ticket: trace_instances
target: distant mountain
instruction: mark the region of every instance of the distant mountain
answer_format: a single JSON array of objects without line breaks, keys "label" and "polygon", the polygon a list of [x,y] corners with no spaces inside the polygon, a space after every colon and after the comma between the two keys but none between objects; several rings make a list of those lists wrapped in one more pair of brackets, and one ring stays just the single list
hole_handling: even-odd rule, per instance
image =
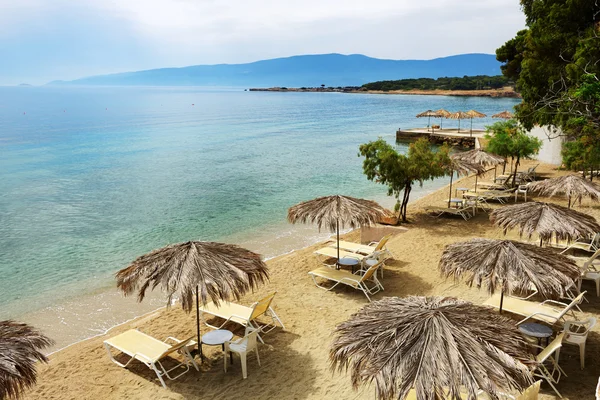
[{"label": "distant mountain", "polygon": [[266,60],[243,64],[200,65],[178,68],[166,68],[88,77],[71,81],[55,81],[50,84],[177,86],[226,86],[260,87],[281,86],[292,87],[311,86],[358,86],[368,82],[412,78],[458,77],[476,75],[500,75],[500,64],[492,54],[466,54],[428,60],[388,60],[373,58],[362,55],[322,54],[324,55],[304,55]]}]

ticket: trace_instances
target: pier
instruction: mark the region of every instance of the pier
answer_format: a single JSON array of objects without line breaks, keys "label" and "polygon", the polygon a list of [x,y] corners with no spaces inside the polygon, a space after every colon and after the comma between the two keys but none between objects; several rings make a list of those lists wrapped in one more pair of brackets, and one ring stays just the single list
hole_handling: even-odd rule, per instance
[{"label": "pier", "polygon": [[461,129],[460,132],[456,129],[443,129],[419,128],[401,129],[401,128],[396,131],[396,141],[408,141],[415,140],[419,138],[426,137],[433,143],[439,144],[446,143],[455,146],[474,148],[476,139],[481,139],[485,137],[486,131],[479,129]]}]

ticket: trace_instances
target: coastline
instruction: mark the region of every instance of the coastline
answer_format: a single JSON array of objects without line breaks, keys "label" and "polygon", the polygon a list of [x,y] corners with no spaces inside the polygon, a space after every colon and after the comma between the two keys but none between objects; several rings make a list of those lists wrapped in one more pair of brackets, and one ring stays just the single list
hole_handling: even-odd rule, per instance
[{"label": "coastline", "polygon": [[[166,300],[160,289],[149,292],[142,303],[137,302],[135,296],[125,297],[115,288],[112,276],[98,287],[86,293],[75,295],[61,302],[19,315],[12,318],[33,325],[55,340],[56,344],[47,350],[48,354],[52,354],[81,342],[106,334],[114,328],[164,309]],[[272,225],[258,228],[252,231],[231,235],[221,241],[228,243],[234,243],[262,254],[267,262],[305,249],[328,240],[332,234],[326,230],[321,232],[313,225],[291,225],[285,222],[278,225]],[[427,184],[424,188],[417,187],[413,189],[412,203],[446,185],[446,180],[443,178]],[[371,198],[386,208],[393,208],[394,200],[383,193],[384,189],[382,185],[382,195]],[[344,229],[340,233],[347,234],[352,230]]]},{"label": "coastline", "polygon": [[513,98],[521,98],[521,95],[511,88],[474,90],[444,90],[440,89],[428,90],[413,89],[407,90],[391,90],[387,91],[371,90],[364,90],[354,87],[326,88],[297,88],[274,87],[270,88],[250,88],[249,91],[260,92],[295,92],[299,93],[308,92],[338,93],[359,94],[405,95],[423,95],[446,96],[469,97]]},{"label": "coastline", "polygon": [[[312,252],[322,244],[317,244],[267,261],[271,274],[270,282],[244,297],[239,303],[248,305],[269,293],[277,291],[273,307],[286,326],[264,336],[265,344],[260,346],[261,367],[253,358],[248,361],[248,379],[242,379],[239,362],[235,360],[228,373],[223,373],[221,349],[215,347],[205,348],[205,357],[200,372],[191,371],[178,380],[167,382],[167,389],[161,388],[154,374],[141,363],[123,369],[111,363],[102,346],[103,340],[129,329],[138,329],[157,338],[171,336],[182,338],[195,334],[195,313],[187,314],[176,306],[140,317],[111,329],[108,334],[83,341],[51,355],[49,364],[39,366],[38,384],[24,395],[26,399],[150,398],[173,399],[196,398],[200,390],[203,397],[219,399],[243,397],[250,399],[277,398],[315,399],[331,398],[372,398],[372,386],[353,391],[349,375],[342,373],[331,374],[328,353],[331,332],[337,325],[368,303],[363,294],[349,288],[340,288],[327,292],[315,287],[306,273],[320,265]],[[482,212],[468,222],[458,218],[434,218],[423,211],[425,206],[447,202],[448,189],[446,185],[418,199],[414,199],[409,207],[408,230],[391,238],[387,245],[395,259],[386,262],[384,281],[385,292],[375,295],[374,301],[386,296],[431,295],[455,296],[480,304],[488,297],[488,293],[465,284],[443,279],[436,268],[441,253],[447,244],[476,237],[503,238],[503,233],[489,222],[488,215]],[[596,369],[600,362],[590,357],[589,364],[584,372],[570,375],[561,384],[560,390],[566,398],[586,398],[587,393],[593,393],[597,380]],[[580,371],[577,346],[567,346],[561,354],[561,366],[567,371]],[[600,311],[600,300],[591,295],[580,317],[587,318]],[[564,174],[542,163],[538,169],[541,174]],[[356,230],[343,235],[345,240],[358,241],[360,232]],[[585,201],[582,208],[597,217],[600,211]],[[474,177],[466,177],[459,180],[461,185],[474,185]],[[555,399],[552,391],[544,390],[540,400]],[[243,335],[243,328],[228,326],[237,335]],[[598,345],[591,340],[589,352],[599,351]],[[509,232],[507,238],[518,239],[517,232]],[[527,168],[533,162],[525,161],[522,167]],[[584,284],[583,290],[589,290],[593,285]],[[561,203],[563,199],[549,199]]]}]

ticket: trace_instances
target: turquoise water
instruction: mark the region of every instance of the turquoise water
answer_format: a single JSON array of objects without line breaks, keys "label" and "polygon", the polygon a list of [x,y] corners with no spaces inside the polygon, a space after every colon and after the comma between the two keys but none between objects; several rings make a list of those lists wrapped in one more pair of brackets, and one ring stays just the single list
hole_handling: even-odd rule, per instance
[{"label": "turquoise water", "polygon": [[[288,244],[304,231],[296,231],[285,222],[287,208],[300,201],[323,195],[339,193],[385,201],[385,187],[367,181],[361,171],[361,159],[357,157],[358,145],[381,136],[392,142],[396,128],[421,127],[427,122],[413,117],[426,109],[477,110],[489,115],[513,107],[517,100],[503,99],[423,96],[356,95],[328,93],[269,93],[193,88],[0,88],[0,319],[19,316],[77,296],[114,286],[113,274],[141,254],[165,244],[193,239],[227,241],[245,244],[269,257],[290,249],[277,244],[277,234]],[[430,190],[448,182],[429,182],[423,190]],[[474,127],[482,127],[493,120],[475,120]],[[444,121],[444,126],[456,125],[456,121]]]}]

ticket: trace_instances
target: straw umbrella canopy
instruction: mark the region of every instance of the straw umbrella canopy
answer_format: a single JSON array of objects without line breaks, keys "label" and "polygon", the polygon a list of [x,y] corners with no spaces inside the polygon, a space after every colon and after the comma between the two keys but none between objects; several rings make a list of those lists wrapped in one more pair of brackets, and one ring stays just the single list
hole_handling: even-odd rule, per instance
[{"label": "straw umbrella canopy", "polygon": [[540,295],[546,298],[557,298],[565,296],[566,288],[573,285],[580,273],[576,263],[571,259],[548,248],[543,248],[520,242],[509,240],[500,240],[476,238],[465,242],[459,242],[446,246],[439,263],[439,268],[443,276],[447,278],[451,276],[460,281],[462,277],[469,286],[475,285],[479,288],[485,284],[489,293],[493,295],[496,289],[501,290],[500,311],[502,311],[503,294],[522,293],[529,291],[532,285],[536,288]]},{"label": "straw umbrella canopy", "polygon": [[526,365],[530,346],[514,325],[514,321],[483,307],[452,297],[429,297],[412,296],[404,298],[390,297],[368,304],[346,321],[337,326],[333,334],[334,340],[329,353],[332,369],[340,371],[350,371],[353,388],[375,381],[377,399],[405,399],[413,387],[418,400],[448,399],[461,400],[461,389],[467,391],[469,400],[477,399],[477,390],[482,390],[492,399],[498,399],[501,392],[520,391],[531,383],[531,379]]},{"label": "straw umbrella canopy", "polygon": [[451,114],[450,112],[444,109],[438,109],[440,110],[436,110],[435,112],[440,119],[440,129],[442,128],[443,124],[442,125],[443,118],[448,118]]},{"label": "straw umbrella canopy", "polygon": [[428,117],[428,128],[430,125],[430,118],[433,117],[438,117],[439,115],[435,112],[431,110],[428,110],[426,111],[416,115],[417,119],[418,118]]},{"label": "straw umbrella canopy", "polygon": [[530,183],[527,189],[543,196],[551,197],[557,195],[557,194],[566,195],[568,199],[568,208],[570,208],[572,201],[574,202],[578,200],[581,201],[582,197],[589,197],[596,202],[600,200],[600,188],[595,184],[577,175],[568,175]]},{"label": "straw umbrella canopy", "polygon": [[[492,166],[496,166],[500,164],[504,164],[505,161],[503,157],[485,151],[479,148],[455,154],[455,157],[464,161],[474,164],[480,165],[484,167]],[[476,175],[475,190],[477,192],[477,181],[478,175]]]},{"label": "straw umbrella canopy", "polygon": [[483,118],[487,116],[487,115],[482,113],[475,110],[470,110],[466,112],[470,117],[471,121],[471,125],[470,130],[472,136],[472,130],[473,118]]},{"label": "straw umbrella canopy", "polygon": [[36,362],[48,362],[46,357],[40,350],[53,344],[53,341],[34,328],[28,325],[11,321],[0,321],[0,399],[15,399],[20,397],[25,389],[33,386],[36,382]]},{"label": "straw umbrella canopy", "polygon": [[340,195],[333,195],[318,198],[300,203],[288,209],[288,221],[293,224],[298,222],[303,223],[312,223],[317,224],[319,231],[324,226],[332,232],[336,232],[337,240],[337,258],[339,262],[339,235],[340,223],[343,227],[348,226],[353,229],[358,227],[371,225],[376,223],[383,217],[389,216],[389,212],[377,203],[373,201]]},{"label": "straw umbrella canopy", "polygon": [[447,118],[452,119],[457,119],[458,121],[458,132],[460,132],[460,121],[463,119],[467,119],[472,118],[467,113],[462,111],[458,111],[449,115]]},{"label": "straw umbrella canopy", "polygon": [[198,348],[200,349],[200,328],[198,307],[200,302],[205,306],[210,300],[217,305],[222,301],[238,300],[247,292],[268,280],[268,270],[260,255],[235,245],[213,242],[190,241],[182,243],[173,244],[138,257],[127,267],[121,270],[116,275],[117,285],[127,296],[137,291],[138,302],[142,302],[148,288],[154,289],[159,286],[167,295],[168,304],[177,297],[181,302],[183,310],[189,313],[194,307],[194,296],[197,321]]},{"label": "straw umbrella canopy", "polygon": [[518,228],[521,236],[525,235],[530,239],[534,232],[538,234],[540,241],[540,247],[544,242],[549,243],[554,235],[557,241],[563,240],[568,241],[600,232],[600,226],[592,216],[551,203],[535,202],[524,203],[501,207],[491,212],[490,219],[493,223],[503,229],[505,234],[508,230]]},{"label": "straw umbrella canopy", "polygon": [[452,198],[452,184],[454,172],[456,172],[458,176],[462,175],[466,176],[474,172],[477,176],[485,172],[485,169],[482,165],[471,163],[460,158],[459,155],[461,154],[454,154],[450,156],[450,163],[449,167],[450,179],[449,195],[448,206],[449,208]]},{"label": "straw umbrella canopy", "polygon": [[492,114],[492,118],[510,119],[514,118],[514,115],[510,112],[507,110],[504,111],[493,115]]}]

